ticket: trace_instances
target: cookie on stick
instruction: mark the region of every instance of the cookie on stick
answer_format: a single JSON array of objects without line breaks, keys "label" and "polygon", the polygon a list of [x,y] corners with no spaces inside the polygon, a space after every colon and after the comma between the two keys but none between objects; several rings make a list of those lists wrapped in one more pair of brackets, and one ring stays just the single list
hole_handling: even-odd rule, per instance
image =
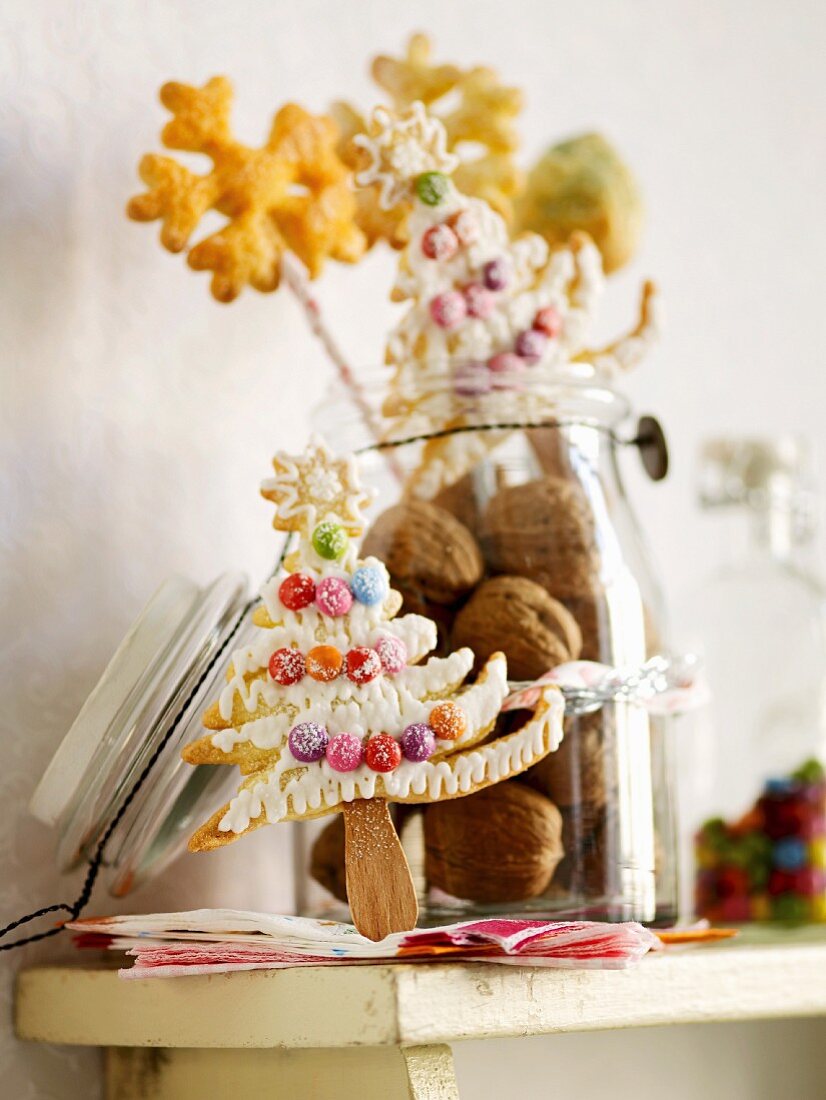
[{"label": "cookie on stick", "polygon": [[575,233],[565,247],[551,250],[541,236],[530,232],[511,240],[506,222],[488,203],[462,193],[453,177],[459,161],[450,151],[446,130],[421,102],[398,114],[378,107],[365,133],[353,139],[364,153],[364,166],[355,179],[360,186],[376,188],[385,207],[410,204],[409,243],[400,255],[398,273],[390,298],[410,304],[387,341],[385,360],[394,369],[383,411],[389,419],[388,439],[404,439],[481,426],[486,430],[439,436],[425,444],[421,465],[409,482],[411,493],[429,498],[457,480],[508,435],[490,428],[515,422],[540,424],[554,416],[554,384],[567,380],[609,381],[635,365],[646,353],[658,330],[654,284],[644,284],[639,320],[630,333],[601,348],[591,347],[591,332],[604,281],[599,252],[587,235]]},{"label": "cookie on stick", "polygon": [[[333,118],[313,115],[297,104],[286,104],[276,114],[266,142],[259,148],[246,147],[233,136],[230,119],[232,84],[220,75],[199,88],[171,81],[161,88],[160,100],[173,116],[162,131],[162,143],[172,149],[205,154],[213,164],[206,174],[196,174],[171,157],[148,153],[140,162],[139,173],[148,190],[128,201],[127,215],[138,222],[161,221],[160,243],[172,253],[186,251],[190,268],[212,271],[211,292],[216,301],[231,303],[247,285],[261,292],[274,292],[283,280],[300,303],[310,328],[323,347],[373,438],[379,433],[376,417],[362,386],[330,330],[309,283],[319,275],[327,258],[354,264],[362,255],[368,242],[356,222],[356,203],[349,169],[337,152],[339,133]],[[225,216],[224,226],[192,246],[192,235],[210,210]]]},{"label": "cookie on stick", "polygon": [[132,198],[127,207],[129,217],[138,221],[162,220],[161,243],[171,252],[187,250],[193,233],[206,213],[213,209],[226,218],[224,226],[189,249],[188,262],[193,269],[213,271],[211,292],[218,301],[230,302],[248,285],[262,292],[276,291],[281,279],[283,257],[289,250],[303,262],[312,277],[318,276],[327,257],[352,264],[364,252],[365,238],[354,222],[355,202],[349,184],[349,171],[336,153],[337,127],[330,117],[313,115],[295,103],[286,104],[276,114],[266,142],[259,148],[246,147],[233,136],[230,120],[232,85],[226,77],[214,77],[200,88],[170,81],[161,88],[160,99],[173,116],[162,131],[162,142],[171,149],[206,154],[213,166],[203,176],[191,171],[171,157],[148,153],[140,162],[139,171],[148,191]]},{"label": "cookie on stick", "polygon": [[436,644],[436,624],[419,614],[396,617],[402,600],[391,588],[386,568],[376,557],[359,560],[353,540],[363,532],[362,512],[367,502],[352,458],[334,458],[321,442],[314,442],[302,456],[276,455],[273,477],[263,484],[264,495],[276,504],[275,527],[297,533],[298,549],[280,573],[262,587],[262,603],[253,616],[260,631],[251,644],[233,654],[225,689],[203,719],[208,733],[183,751],[188,763],[237,765],[245,778],[237,795],[194,833],[189,847],[196,852],[220,847],[265,824],[344,813],[348,894],[355,927],[373,940],[414,926],[418,909],[411,878],[389,814],[389,802],[426,803],[465,796],[522,772],[559,746],[564,703],[557,688],[543,688],[538,705],[524,727],[504,737],[488,740],[508,691],[505,656],[493,653],[473,683],[465,684],[475,659],[468,647],[443,658],[427,657]]}]

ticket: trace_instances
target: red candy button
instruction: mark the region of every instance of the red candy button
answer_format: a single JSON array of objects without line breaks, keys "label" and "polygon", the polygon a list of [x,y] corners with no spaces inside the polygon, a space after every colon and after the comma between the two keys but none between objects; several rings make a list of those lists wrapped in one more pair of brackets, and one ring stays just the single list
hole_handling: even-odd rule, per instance
[{"label": "red candy button", "polygon": [[383,733],[371,737],[368,741],[364,752],[365,761],[370,769],[382,773],[388,773],[394,770],[402,761],[402,751],[398,742],[389,734]]},{"label": "red candy button", "polygon": [[270,675],[275,682],[283,686],[288,686],[299,682],[304,677],[306,670],[304,655],[297,649],[293,648],[280,648],[271,655],[268,666]]},{"label": "red candy button", "polygon": [[369,683],[382,673],[382,665],[379,655],[375,650],[365,647],[356,647],[348,652],[345,659],[345,671],[347,676],[354,684],[361,685]]},{"label": "red candy button", "polygon": [[298,611],[308,607],[313,603],[316,595],[316,587],[312,578],[305,574],[296,573],[288,576],[281,584],[279,588],[279,597],[284,607],[292,611]]}]

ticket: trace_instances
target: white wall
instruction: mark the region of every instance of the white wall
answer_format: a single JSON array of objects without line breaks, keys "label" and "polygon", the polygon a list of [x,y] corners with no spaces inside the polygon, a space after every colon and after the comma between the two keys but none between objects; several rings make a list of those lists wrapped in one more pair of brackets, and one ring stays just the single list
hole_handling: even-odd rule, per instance
[{"label": "white wall", "polygon": [[[184,0],[6,0],[0,8],[0,364],[0,464],[3,506],[0,521],[0,701],[2,832],[0,836],[0,919],[76,890],[51,871],[51,837],[24,812],[34,782],[129,620],[162,577],[175,569],[204,581],[231,565],[261,575],[272,553],[268,511],[255,494],[273,448],[302,443],[308,404],[323,391],[328,372],[288,297],[245,296],[228,309],[211,302],[204,281],[156,246],[154,228],[132,226],[121,214],[140,152],[154,148],[162,117],[154,92],[166,78],[197,82],[223,71],[237,80],[237,129],[251,142],[264,132],[272,108],[291,97],[316,110],[343,93],[368,106],[367,57],[378,49],[397,49],[410,29],[431,28],[445,59],[492,61],[527,93],[525,156],[574,131],[600,127],[622,148],[643,183],[650,215],[645,243],[635,267],[616,280],[605,331],[629,318],[638,279],[650,273],[662,283],[670,319],[666,342],[630,386],[636,401],[662,416],[674,444],[674,475],[664,487],[630,479],[658,555],[675,588],[709,562],[713,543],[695,518],[691,496],[692,454],[698,437],[708,431],[796,429],[818,437],[826,392],[820,338],[826,243],[823,215],[826,16],[817,0],[637,0],[566,3],[556,0],[373,2],[242,0],[221,4]],[[240,851],[186,862],[134,905],[209,903],[230,890],[237,905],[276,904],[286,862],[286,833],[267,829]],[[376,361],[391,308],[384,301],[394,261],[377,253],[357,270],[330,270],[319,289],[354,361]],[[22,1048],[12,1041],[7,1021],[0,1033],[0,1059],[8,1096],[68,1099],[92,1096],[98,1063],[92,1053]],[[553,1059],[553,1081],[570,1080],[584,1047],[566,1063],[566,1044],[532,1044],[519,1083],[526,1097],[549,1094],[542,1058]],[[468,1097],[497,1095],[481,1085],[494,1062],[521,1061],[520,1048],[493,1045],[459,1060]],[[20,957],[2,957],[4,999]],[[52,955],[54,944],[29,952],[28,960]],[[611,1058],[624,1058],[622,1043],[612,1042]]]}]

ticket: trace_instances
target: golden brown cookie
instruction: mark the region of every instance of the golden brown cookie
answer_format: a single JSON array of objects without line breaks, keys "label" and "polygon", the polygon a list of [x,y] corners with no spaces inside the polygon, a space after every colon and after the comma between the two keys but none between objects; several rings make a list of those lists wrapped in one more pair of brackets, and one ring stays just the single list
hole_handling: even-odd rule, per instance
[{"label": "golden brown cookie", "polygon": [[278,110],[266,143],[258,149],[245,146],[233,137],[230,124],[232,86],[225,77],[214,77],[201,88],[175,83],[164,84],[159,97],[174,116],[161,133],[166,147],[205,154],[212,162],[212,169],[200,176],[169,157],[152,154],[143,157],[138,171],[148,190],[130,200],[126,211],[136,221],[162,220],[161,243],[172,252],[184,251],[204,215],[212,208],[227,219],[220,229],[192,247],[187,258],[192,269],[213,271],[211,291],[217,300],[229,303],[248,285],[262,292],[274,291],[280,283],[282,254],[288,249],[301,259],[313,278],[319,274],[326,258],[353,263],[361,257],[367,242],[355,222],[356,204],[350,185],[350,171],[336,151],[338,136],[334,121],[326,116],[315,116],[293,103]]}]

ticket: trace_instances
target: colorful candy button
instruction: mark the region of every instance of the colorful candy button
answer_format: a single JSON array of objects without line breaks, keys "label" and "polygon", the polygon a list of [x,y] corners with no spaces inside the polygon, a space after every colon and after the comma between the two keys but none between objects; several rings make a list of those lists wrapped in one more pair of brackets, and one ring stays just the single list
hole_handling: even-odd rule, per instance
[{"label": "colorful candy button", "polygon": [[351,682],[359,686],[367,684],[378,677],[382,672],[382,665],[379,655],[375,650],[365,647],[356,647],[348,651],[345,660],[345,671],[348,678]]},{"label": "colorful candy button", "polygon": [[449,261],[459,251],[459,240],[455,232],[448,224],[438,224],[430,227],[423,235],[421,245],[423,254],[430,259],[441,262]]},{"label": "colorful candy button", "polygon": [[771,919],[776,920],[795,923],[806,922],[810,916],[811,908],[809,900],[792,893],[784,893],[771,898]]},{"label": "colorful candy button", "polygon": [[435,752],[436,744],[434,733],[429,725],[422,723],[415,723],[406,727],[400,740],[403,756],[408,760],[414,762],[424,762]]},{"label": "colorful candy button", "polygon": [[496,301],[495,293],[480,283],[471,283],[465,287],[463,292],[468,316],[478,319],[485,319],[489,317],[495,307]]},{"label": "colorful candy button", "polygon": [[549,339],[554,339],[559,335],[562,325],[561,317],[558,310],[553,306],[548,306],[538,310],[533,322],[533,328],[542,333]]},{"label": "colorful candy button", "polygon": [[437,705],[430,711],[429,724],[438,739],[454,741],[461,737],[467,730],[467,717],[463,709],[457,704],[451,701],[447,701]]},{"label": "colorful candy button", "polygon": [[455,329],[464,321],[467,315],[467,306],[464,295],[460,291],[450,290],[436,295],[430,302],[429,309],[431,317],[436,325],[447,330]]},{"label": "colorful candy button", "polygon": [[381,635],[376,641],[374,647],[379,657],[384,672],[390,675],[395,675],[399,673],[406,667],[408,656],[405,644],[397,637],[390,635]]},{"label": "colorful candy button", "polygon": [[535,329],[529,329],[519,333],[515,342],[515,350],[517,355],[531,364],[538,362],[541,358],[547,345],[547,337],[541,332]]},{"label": "colorful candy button", "polygon": [[313,722],[305,722],[297,725],[290,730],[288,741],[291,753],[298,760],[304,763],[316,762],[324,757],[329,741],[327,730],[322,726]]},{"label": "colorful candy button", "polygon": [[312,648],[306,655],[306,671],[310,677],[319,682],[330,682],[337,678],[341,671],[343,663],[343,656],[337,647],[326,645],[321,645]]},{"label": "colorful candy button", "polygon": [[485,287],[496,292],[504,289],[509,285],[511,274],[511,264],[504,258],[500,257],[487,262],[483,268],[483,280]]},{"label": "colorful candy button", "polygon": [[516,354],[511,352],[503,352],[495,355],[488,360],[488,367],[491,373],[491,379],[492,389],[503,390],[518,388],[521,384],[519,376],[525,373],[526,367],[526,361]]},{"label": "colorful candy button", "polygon": [[465,209],[456,212],[447,219],[447,223],[454,231],[461,245],[467,246],[476,242],[480,234],[479,224],[477,219],[470,210]]},{"label": "colorful candy button", "polygon": [[443,173],[436,171],[429,171],[419,175],[415,182],[415,189],[417,196],[422,203],[429,206],[438,206],[447,195],[450,188],[450,181]]},{"label": "colorful candy button", "polygon": [[326,759],[331,768],[337,772],[344,773],[352,771],[359,767],[363,761],[364,753],[363,746],[360,738],[354,734],[347,732],[340,732],[330,739],[326,749]]},{"label": "colorful candy button", "polygon": [[285,578],[279,587],[279,597],[283,606],[292,611],[298,611],[308,607],[314,601],[316,593],[315,583],[310,576],[300,573],[294,573]]},{"label": "colorful candy button", "polygon": [[365,762],[371,770],[382,773],[392,772],[402,761],[402,751],[398,742],[390,734],[382,733],[371,737],[368,741],[364,751]]},{"label": "colorful candy button", "polygon": [[388,595],[389,587],[386,576],[383,570],[376,566],[361,566],[353,574],[351,584],[353,594],[358,602],[368,606],[374,606],[380,604]]},{"label": "colorful candy button", "polygon": [[270,676],[278,685],[289,686],[297,683],[305,677],[306,669],[304,656],[298,649],[284,647],[277,650],[271,655],[268,665]]},{"label": "colorful candy button", "polygon": [[349,586],[344,579],[337,577],[326,577],[317,584],[315,604],[319,611],[323,614],[330,617],[340,617],[347,614],[352,607],[353,597]]},{"label": "colorful candy button", "polygon": [[317,525],[312,534],[312,545],[317,554],[325,560],[337,560],[345,553],[349,540],[347,534],[341,526],[331,521],[324,521]]},{"label": "colorful candy button", "polygon": [[805,866],[807,859],[807,846],[804,841],[796,837],[785,837],[776,841],[772,850],[772,861],[775,866],[784,871],[796,871]]}]

